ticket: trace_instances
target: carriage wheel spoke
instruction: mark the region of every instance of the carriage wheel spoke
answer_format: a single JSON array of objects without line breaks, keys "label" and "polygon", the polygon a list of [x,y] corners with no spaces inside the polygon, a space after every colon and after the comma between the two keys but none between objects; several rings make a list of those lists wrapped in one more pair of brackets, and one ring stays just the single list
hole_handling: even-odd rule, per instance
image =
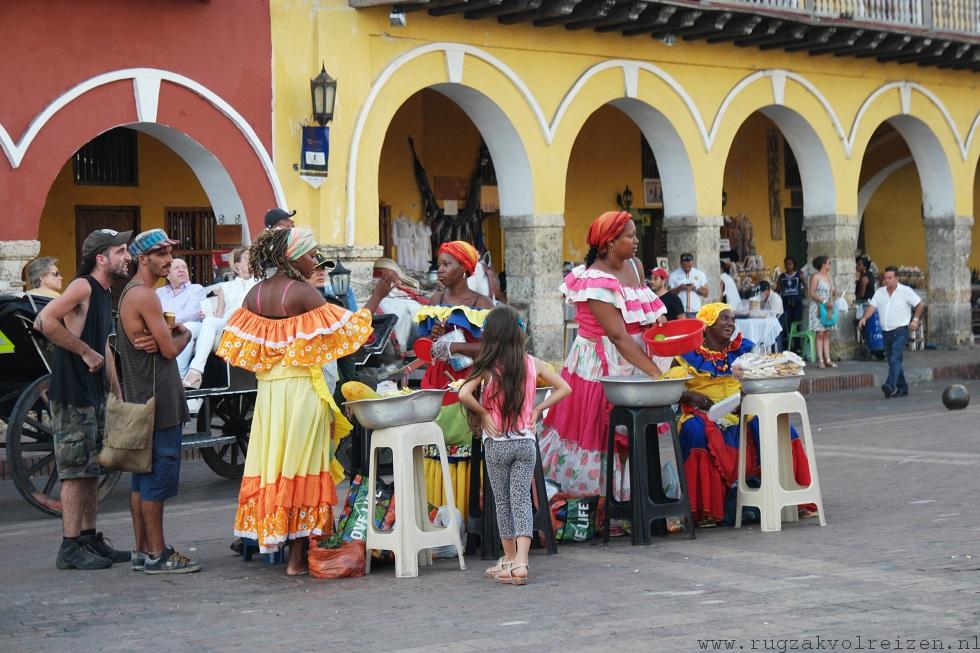
[{"label": "carriage wheel spoke", "polygon": [[46,483],[43,491],[45,495],[50,496],[52,490],[59,477],[56,467],[50,475]]},{"label": "carriage wheel spoke", "polygon": [[239,451],[240,451],[239,447],[236,446],[232,447],[231,461],[233,465],[238,465]]},{"label": "carriage wheel spoke", "polygon": [[53,452],[39,460],[26,470],[26,476],[31,476],[45,466],[54,460],[54,454]]},{"label": "carriage wheel spoke", "polygon": [[[46,435],[49,440],[53,438],[53,431],[41,422],[26,416],[23,423],[31,426],[35,433]],[[31,436],[39,440],[42,438]]]},{"label": "carriage wheel spoke", "polygon": [[22,443],[19,449],[23,452],[52,452],[52,444],[49,442],[43,442],[27,443]]}]

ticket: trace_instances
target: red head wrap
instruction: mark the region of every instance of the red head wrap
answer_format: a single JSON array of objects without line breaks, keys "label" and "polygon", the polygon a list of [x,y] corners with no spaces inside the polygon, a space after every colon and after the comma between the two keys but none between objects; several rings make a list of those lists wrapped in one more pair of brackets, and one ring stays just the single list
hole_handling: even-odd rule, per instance
[{"label": "red head wrap", "polygon": [[479,257],[477,250],[471,245],[464,241],[452,241],[443,243],[438,250],[437,255],[445,253],[456,259],[462,266],[468,275],[472,275],[475,270]]},{"label": "red head wrap", "polygon": [[628,212],[624,211],[611,211],[601,214],[592,224],[588,232],[587,240],[588,246],[597,248],[617,238],[622,232],[627,222],[632,219],[632,215]]}]

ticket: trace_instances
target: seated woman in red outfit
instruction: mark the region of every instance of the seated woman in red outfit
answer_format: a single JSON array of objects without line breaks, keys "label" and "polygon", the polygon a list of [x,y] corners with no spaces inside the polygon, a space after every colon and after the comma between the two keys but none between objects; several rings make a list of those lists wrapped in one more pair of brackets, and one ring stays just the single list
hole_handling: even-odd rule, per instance
[{"label": "seated woman in red outfit", "polygon": [[[561,486],[562,491],[573,496],[603,495],[605,491],[605,463],[611,405],[606,398],[598,377],[646,374],[657,379],[670,364],[669,358],[659,367],[647,353],[641,338],[642,330],[656,322],[666,320],[666,310],[660,299],[644,282],[641,262],[635,257],[638,243],[635,225],[628,212],[607,212],[599,216],[590,227],[587,240],[590,249],[584,266],[579,266],[566,276],[561,288],[567,302],[575,306],[579,330],[561,374],[572,388],[572,398],[557,405],[547,415],[540,440],[542,460],[546,476]],[[621,460],[616,460],[614,486],[625,490]]]},{"label": "seated woman in red outfit", "polygon": [[[696,317],[706,324],[704,343],[697,349],[676,358],[677,364],[691,376],[681,400],[682,412],[679,422],[679,435],[692,511],[701,527],[734,523],[735,496],[738,476],[737,464],[738,458],[740,414],[730,413],[713,423],[706,414],[714,404],[741,390],[741,384],[732,374],[732,364],[740,356],[751,351],[755,344],[735,332],[735,317],[727,304],[713,303],[701,307]],[[805,487],[810,484],[809,468],[804,448],[795,430],[791,428],[791,436],[794,476],[797,483]],[[749,423],[751,436],[747,450],[747,477],[759,477],[758,432],[758,418],[752,417]],[[803,514],[807,514],[816,507],[809,504],[800,507]],[[726,503],[730,511],[726,517]]]},{"label": "seated woman in red outfit", "polygon": [[[493,305],[489,298],[470,289],[466,278],[473,274],[480,256],[473,246],[463,241],[452,241],[442,244],[437,252],[438,279],[444,290],[433,295],[429,305],[420,307],[416,317],[419,324],[419,336],[433,338],[432,360],[421,382],[421,388],[444,388],[453,380],[467,378],[473,359],[479,354],[483,323]],[[468,513],[467,506],[472,434],[469,429],[466,414],[455,392],[447,392],[444,401],[444,406],[437,420],[445,435],[455,502],[465,520]],[[427,483],[427,497],[430,504],[438,507],[446,504],[438,455],[435,447],[429,447],[424,464]]]}]

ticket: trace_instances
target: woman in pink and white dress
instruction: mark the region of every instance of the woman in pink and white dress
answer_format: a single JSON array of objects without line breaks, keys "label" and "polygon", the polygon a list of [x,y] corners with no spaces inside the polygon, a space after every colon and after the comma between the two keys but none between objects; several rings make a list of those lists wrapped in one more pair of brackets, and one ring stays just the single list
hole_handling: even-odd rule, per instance
[{"label": "woman in pink and white dress", "polygon": [[[648,354],[640,335],[647,327],[666,320],[666,309],[656,294],[643,282],[641,262],[635,258],[638,243],[635,226],[628,212],[608,212],[599,216],[590,227],[587,240],[590,248],[585,265],[576,267],[565,278],[561,288],[567,302],[575,306],[578,332],[561,374],[572,388],[572,400],[560,403],[548,413],[540,439],[542,459],[546,477],[560,485],[563,492],[576,496],[605,495],[605,468],[610,407],[598,377],[646,374],[657,379],[670,365],[670,359],[654,360]],[[622,476],[622,459],[616,457],[614,487],[625,489],[629,481]]]}]

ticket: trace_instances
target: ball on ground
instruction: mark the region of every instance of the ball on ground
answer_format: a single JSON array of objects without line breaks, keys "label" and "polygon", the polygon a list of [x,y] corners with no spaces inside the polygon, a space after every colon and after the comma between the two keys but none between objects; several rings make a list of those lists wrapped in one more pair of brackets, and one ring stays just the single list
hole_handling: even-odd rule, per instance
[{"label": "ball on ground", "polygon": [[959,384],[954,384],[947,387],[942,394],[942,401],[945,407],[950,410],[956,410],[965,409],[968,405],[970,401],[970,396],[966,386]]}]

